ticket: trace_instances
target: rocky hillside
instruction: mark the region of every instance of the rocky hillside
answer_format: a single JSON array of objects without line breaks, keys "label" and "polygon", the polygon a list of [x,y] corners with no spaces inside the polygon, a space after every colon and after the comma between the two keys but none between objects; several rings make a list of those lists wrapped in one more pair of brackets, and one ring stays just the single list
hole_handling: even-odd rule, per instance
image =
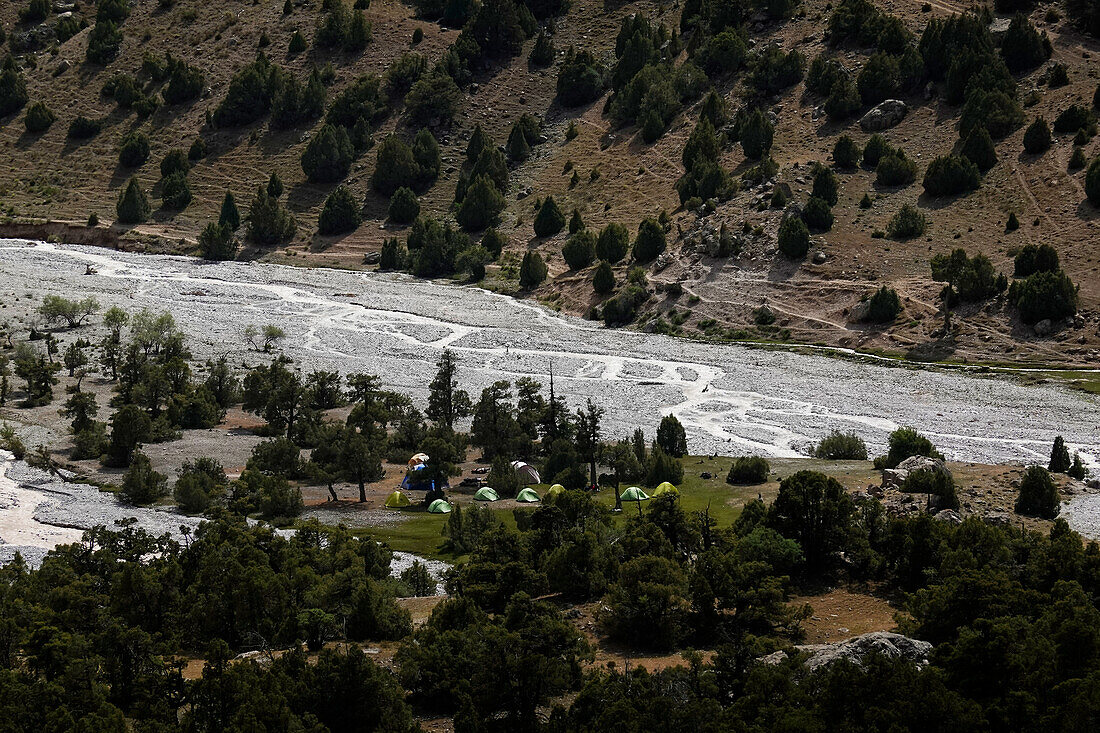
[{"label": "rocky hillside", "polygon": [[[19,1],[0,8],[9,61],[0,84],[0,141],[8,164],[0,172],[0,200],[9,219],[98,220],[100,227],[159,236],[190,252],[231,191],[243,217],[272,172],[282,181],[281,206],[294,216],[294,227],[262,242],[242,226],[238,257],[371,268],[388,237],[404,241],[416,229],[394,222],[376,163],[391,132],[411,144],[422,127],[440,144],[438,162],[414,177],[420,215],[465,225],[474,244],[483,235],[455,202],[472,184],[468,145],[478,124],[508,165],[494,184],[504,199],[493,229],[504,237],[503,252],[486,267],[484,286],[539,298],[564,310],[646,328],[717,339],[791,340],[901,353],[915,358],[1086,365],[1100,353],[1100,241],[1086,183],[1095,145],[1096,40],[1077,29],[1060,4],[1029,5],[1014,23],[1004,6],[943,26],[967,8],[957,2],[822,2],[749,5],[574,2],[478,3],[308,2],[87,1],[74,4]],[[337,130],[352,146],[333,174],[307,174],[301,161],[349,89],[367,89],[378,82]],[[631,246],[645,219],[656,221],[642,238],[657,249],[611,263],[612,287],[594,291],[597,258],[586,252],[609,223],[624,225]],[[575,241],[573,269],[562,255],[570,227],[536,237],[537,207],[550,195],[567,221],[575,209],[593,237]],[[424,274],[469,278],[468,242],[459,234],[443,246],[445,264],[427,268],[422,249],[405,265]],[[875,133],[884,136],[893,169],[834,159],[842,135],[861,152]],[[1052,246],[1059,260],[1027,296],[1016,255]],[[323,206],[339,185],[351,195],[358,223],[317,227]],[[133,176],[150,202],[137,223],[118,223],[118,201]],[[1028,306],[1066,292],[1052,276],[1060,268],[1079,289],[1073,308],[1049,313]],[[186,179],[191,201],[184,203],[161,162],[174,150],[191,153]],[[521,257],[539,251],[550,275],[542,283],[519,282]],[[255,96],[238,98],[237,118],[225,111],[232,81],[243,88],[247,69],[258,78]],[[945,257],[957,247],[989,259],[952,264]],[[785,254],[779,248],[782,227],[800,243]],[[699,129],[701,116],[715,122],[712,141]],[[686,145],[699,172],[685,176]],[[537,123],[517,140],[521,120]],[[930,260],[944,254],[936,281]],[[982,146],[974,128],[990,128]],[[910,221],[893,221],[906,206]]]}]

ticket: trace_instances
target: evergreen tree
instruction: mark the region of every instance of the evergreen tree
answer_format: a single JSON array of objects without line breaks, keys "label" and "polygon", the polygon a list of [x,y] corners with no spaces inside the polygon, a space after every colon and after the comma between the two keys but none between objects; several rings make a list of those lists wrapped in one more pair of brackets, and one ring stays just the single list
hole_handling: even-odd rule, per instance
[{"label": "evergreen tree", "polygon": [[1026,129],[1023,140],[1024,150],[1030,154],[1041,154],[1050,148],[1052,140],[1050,129],[1044,118],[1041,116],[1034,120],[1032,124]]},{"label": "evergreen tree", "polygon": [[43,102],[39,101],[31,105],[28,109],[24,121],[25,129],[30,133],[34,134],[46,132],[56,119],[55,114]]},{"label": "evergreen tree", "polygon": [[666,247],[666,239],[664,229],[655,219],[647,218],[641,222],[633,249],[633,258],[639,262],[647,262],[651,261],[663,253]]},{"label": "evergreen tree", "polygon": [[494,223],[505,206],[504,197],[491,180],[484,176],[480,175],[473,179],[456,214],[456,218],[460,226],[467,231],[479,231]]},{"label": "evergreen tree", "polygon": [[413,222],[420,214],[420,204],[414,192],[406,187],[399,187],[390,199],[388,211],[389,218],[394,222],[405,224]]},{"label": "evergreen tree", "polygon": [[542,258],[539,253],[533,250],[528,250],[525,254],[521,263],[519,275],[519,283],[521,287],[526,290],[533,289],[539,285],[546,279],[548,272],[547,268]]},{"label": "evergreen tree", "polygon": [[355,156],[355,151],[346,129],[340,126],[325,124],[317,134],[311,138],[302,154],[301,163],[303,171],[311,182],[326,183],[339,181],[346,177]]},{"label": "evergreen tree", "polygon": [[275,244],[280,243],[292,237],[296,229],[296,224],[293,216],[282,205],[277,198],[270,196],[265,187],[260,186],[251,204],[248,219],[248,228],[249,238],[259,244]]},{"label": "evergreen tree", "polygon": [[629,232],[624,225],[613,222],[605,226],[600,232],[597,242],[596,254],[598,258],[611,264],[615,264],[625,258],[629,248]]},{"label": "evergreen tree", "polygon": [[578,209],[574,207],[568,226],[568,230],[570,234],[574,234],[584,229],[585,225]]},{"label": "evergreen tree", "polygon": [[415,136],[411,150],[415,161],[419,169],[418,174],[418,179],[424,187],[428,185],[437,178],[441,167],[441,157],[439,145],[432,133],[426,128],[421,128]]},{"label": "evergreen tree", "polygon": [[151,504],[168,494],[166,477],[153,469],[150,459],[143,452],[134,452],[129,467],[124,476],[119,496],[125,503],[133,505],[146,505]]},{"label": "evergreen tree", "polygon": [[562,255],[569,267],[574,270],[582,269],[590,265],[595,258],[595,249],[596,237],[592,233],[583,230],[575,234],[570,235],[562,249]]},{"label": "evergreen tree", "polygon": [[1050,458],[1048,470],[1052,473],[1066,473],[1071,466],[1070,456],[1062,436],[1055,437]]},{"label": "evergreen tree", "polygon": [[961,150],[961,154],[973,162],[980,171],[986,171],[993,167],[997,161],[995,147],[991,137],[984,126],[976,126],[964,139]]},{"label": "evergreen tree", "polygon": [[416,187],[420,178],[420,168],[410,147],[396,135],[389,135],[381,144],[377,153],[375,170],[370,181],[374,189],[384,195],[391,195],[400,187]]},{"label": "evergreen tree", "polygon": [[187,207],[193,198],[186,173],[177,170],[162,181],[162,204],[165,209],[178,211]]},{"label": "evergreen tree", "polygon": [[676,458],[680,458],[687,454],[686,431],[678,419],[673,415],[665,415],[660,422],[656,436],[656,443],[668,455]]},{"label": "evergreen tree", "polygon": [[235,231],[240,228],[241,219],[239,211],[236,205],[235,200],[231,192],[227,190],[221,206],[218,224],[223,225],[228,225],[231,231]]},{"label": "evergreen tree", "polygon": [[845,168],[854,168],[858,165],[862,152],[859,146],[848,134],[841,135],[834,147],[833,152],[833,158],[834,162],[838,167]]},{"label": "evergreen tree", "polygon": [[541,237],[553,236],[562,230],[565,225],[565,216],[552,196],[548,196],[543,203],[535,217],[533,225],[536,236]]},{"label": "evergreen tree", "polygon": [[741,131],[741,144],[746,157],[755,160],[761,158],[771,150],[774,128],[772,124],[760,109],[756,108],[750,114],[742,126]]},{"label": "evergreen tree", "polygon": [[429,386],[428,406],[425,415],[438,425],[449,430],[453,429],[456,421],[472,414],[472,404],[467,392],[459,388],[457,380],[457,363],[452,351],[445,349],[437,363],[437,372]]},{"label": "evergreen tree", "polygon": [[809,250],[809,231],[802,219],[797,217],[789,217],[781,223],[778,236],[778,245],[781,252],[790,259],[802,259]]},{"label": "evergreen tree", "polygon": [[325,235],[343,234],[355,230],[361,223],[360,205],[349,190],[344,186],[338,186],[326,199],[321,213],[318,220],[318,230],[320,234]]},{"label": "evergreen tree", "polygon": [[553,62],[554,56],[554,48],[552,40],[546,29],[542,29],[539,33],[528,59],[531,65],[537,67],[543,67],[548,66]]},{"label": "evergreen tree", "polygon": [[235,256],[238,245],[232,227],[227,223],[219,223],[209,222],[203,230],[198,239],[201,256],[208,260],[232,260]]},{"label": "evergreen tree", "polygon": [[119,164],[125,167],[134,168],[141,166],[148,158],[150,154],[150,148],[148,138],[141,132],[133,131],[126,134],[121,140],[119,150]]},{"label": "evergreen tree", "polygon": [[1036,516],[1052,520],[1059,513],[1059,497],[1058,490],[1048,470],[1040,466],[1030,466],[1026,470],[1021,482],[1018,496],[1015,506],[1016,513],[1031,516]]},{"label": "evergreen tree", "polygon": [[616,285],[615,277],[610,264],[605,261],[601,261],[593,273],[593,288],[596,293],[601,295],[609,293],[613,291]]},{"label": "evergreen tree", "polygon": [[147,197],[136,177],[131,177],[124,188],[118,199],[116,210],[116,218],[120,223],[129,224],[141,223],[147,220],[151,212],[151,208]]},{"label": "evergreen tree", "polygon": [[525,160],[530,156],[531,150],[523,131],[518,124],[512,127],[507,143],[507,150],[509,158],[514,161],[521,162]]},{"label": "evergreen tree", "polygon": [[305,39],[299,30],[295,30],[288,45],[288,50],[290,54],[295,55],[302,53],[306,50],[307,46]]}]

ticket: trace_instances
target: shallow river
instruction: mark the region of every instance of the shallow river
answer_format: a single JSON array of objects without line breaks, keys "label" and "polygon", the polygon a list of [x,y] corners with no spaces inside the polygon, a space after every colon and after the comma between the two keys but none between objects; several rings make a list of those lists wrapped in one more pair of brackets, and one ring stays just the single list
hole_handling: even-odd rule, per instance
[{"label": "shallow river", "polygon": [[556,314],[542,306],[473,288],[426,282],[404,276],[247,263],[206,263],[188,258],[120,253],[98,248],[0,240],[0,299],[56,293],[72,298],[93,295],[103,304],[171,311],[199,357],[228,354],[236,364],[268,358],[243,345],[242,334],[247,325],[277,324],[288,333],[281,349],[303,367],[377,373],[385,384],[423,401],[440,352],[449,347],[460,359],[460,380],[474,398],[493,380],[534,376],[545,384],[552,366],[556,390],[578,408],[590,397],[605,409],[604,436],[621,437],[640,425],[651,437],[662,415],[673,413],[686,425],[691,451],[795,456],[833,429],[860,433],[873,453],[883,451],[887,434],[900,425],[913,425],[930,437],[949,459],[993,462],[1046,460],[1053,437],[1059,434],[1095,468],[1100,457],[1097,398],[1055,386],[1022,386],[1009,380],[938,369],[919,369],[732,345],[716,345],[622,330]]}]

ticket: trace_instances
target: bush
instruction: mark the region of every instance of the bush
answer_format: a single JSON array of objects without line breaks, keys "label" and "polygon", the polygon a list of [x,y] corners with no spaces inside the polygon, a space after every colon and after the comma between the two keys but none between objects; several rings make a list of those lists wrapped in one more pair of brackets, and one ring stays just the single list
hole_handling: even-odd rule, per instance
[{"label": "bush", "polygon": [[36,134],[46,132],[56,119],[55,115],[44,103],[39,101],[33,104],[28,109],[24,121],[25,128],[28,133]]},{"label": "bush", "polygon": [[357,78],[355,82],[334,97],[325,118],[328,123],[352,129],[360,122],[372,123],[383,117],[387,110],[386,101],[382,93],[379,77],[369,74],[364,74]]},{"label": "bush", "polygon": [[176,170],[163,180],[161,197],[163,208],[171,210],[181,210],[187,207],[193,198],[186,173]]},{"label": "bush", "polygon": [[1023,139],[1023,143],[1025,151],[1030,154],[1041,154],[1050,148],[1052,140],[1050,130],[1044,118],[1038,116],[1026,130]]},{"label": "bush", "polygon": [[88,44],[86,50],[86,58],[88,62],[101,65],[107,65],[118,56],[123,38],[122,32],[114,22],[109,20],[101,20],[96,22],[88,37]]},{"label": "bush", "polygon": [[153,470],[150,459],[142,452],[134,452],[129,467],[125,474],[120,488],[119,497],[124,503],[132,505],[148,505],[167,495],[168,491],[165,476]]},{"label": "bush", "polygon": [[236,72],[230,81],[226,96],[213,112],[212,121],[217,127],[234,127],[248,124],[262,118],[271,110],[275,96],[283,81],[283,72],[270,62],[261,51],[254,61]]},{"label": "bush", "polygon": [[596,245],[596,254],[599,259],[614,264],[622,260],[627,254],[629,247],[629,231],[621,224],[613,222],[605,226],[600,232]]},{"label": "bush", "polygon": [[876,53],[869,58],[857,77],[857,87],[863,104],[873,106],[887,99],[897,96],[900,82],[900,74],[896,57],[883,53]]},{"label": "bush", "polygon": [[380,254],[379,267],[379,271],[397,271],[405,268],[408,254],[405,246],[396,238],[392,238],[385,241],[382,246]]},{"label": "bush", "polygon": [[594,101],[603,93],[605,82],[605,70],[598,62],[593,54],[586,50],[576,52],[574,48],[570,47],[559,70],[556,88],[558,98],[563,106],[574,107]]},{"label": "bush", "polygon": [[543,28],[539,33],[528,59],[529,63],[533,66],[538,67],[543,67],[548,66],[553,62],[554,56],[554,47],[550,35]]},{"label": "bush", "polygon": [[901,488],[903,492],[926,494],[938,497],[937,508],[942,509],[959,510],[959,504],[955,484],[952,478],[947,472],[927,468],[911,471],[905,479]]},{"label": "bush", "polygon": [[361,222],[360,206],[350,191],[344,186],[338,186],[326,199],[318,221],[318,230],[321,235],[333,235],[346,233],[355,230]]},{"label": "bush", "polygon": [[147,220],[151,212],[151,208],[147,197],[136,177],[131,177],[119,196],[116,207],[116,218],[120,223],[129,224],[141,223]]},{"label": "bush", "polygon": [[487,177],[483,175],[477,175],[467,189],[463,200],[456,213],[456,219],[462,228],[468,231],[479,231],[494,223],[505,206],[505,201],[503,195],[493,182]]},{"label": "bush", "polygon": [[832,228],[834,221],[834,216],[828,203],[822,198],[815,196],[811,196],[802,211],[801,218],[809,228],[821,231],[827,231]]},{"label": "bush", "polygon": [[899,149],[881,157],[875,167],[876,175],[876,183],[887,186],[902,186],[915,182],[917,171],[916,163],[906,157],[904,151]]},{"label": "bush", "polygon": [[301,166],[309,181],[317,183],[327,183],[339,181],[346,177],[356,154],[346,128],[325,124],[318,133],[311,138],[301,156]]},{"label": "bush", "polygon": [[874,169],[883,157],[894,152],[894,149],[889,144],[884,136],[878,133],[874,133],[870,138],[864,148],[863,155],[863,162],[869,168]]},{"label": "bush", "polygon": [[119,150],[119,162],[123,167],[134,168],[141,166],[148,158],[150,154],[150,148],[148,138],[141,132],[131,131],[122,138]]},{"label": "bush", "polygon": [[855,168],[859,163],[861,158],[862,152],[858,144],[848,135],[846,134],[840,136],[833,150],[833,158],[834,162],[838,167],[845,168]]},{"label": "bush", "polygon": [[271,121],[272,126],[278,128],[289,128],[299,124],[319,118],[324,110],[326,91],[318,73],[315,69],[304,84],[292,75],[286,75],[282,85],[273,98]]},{"label": "bush", "polygon": [[867,320],[876,323],[885,323],[892,322],[900,314],[902,307],[898,294],[895,290],[886,286],[883,286],[869,298],[867,313]]},{"label": "bush", "polygon": [[982,254],[977,254],[971,259],[962,248],[957,248],[949,254],[939,254],[930,259],[933,280],[949,283],[945,293],[949,307],[956,298],[973,302],[989,298],[1004,288],[1004,277],[997,277],[990,260]]},{"label": "bush", "polygon": [[641,222],[633,248],[633,258],[639,262],[650,262],[666,250],[666,236],[663,228],[655,219],[647,218]]},{"label": "bush", "polygon": [[980,171],[986,171],[992,168],[997,162],[996,151],[991,137],[985,127],[977,126],[964,138],[960,153],[974,163]]},{"label": "bush", "polygon": [[1053,127],[1054,131],[1060,133],[1068,133],[1075,132],[1081,129],[1089,129],[1095,127],[1096,119],[1091,109],[1079,104],[1073,104],[1061,112],[1055,120]]},{"label": "bush", "polygon": [[201,95],[206,83],[205,77],[201,70],[197,68],[178,60],[173,60],[167,84],[161,92],[162,97],[167,104],[181,104],[196,99]]},{"label": "bush", "polygon": [[770,464],[764,457],[746,456],[735,459],[726,477],[726,482],[735,485],[752,485],[765,483],[770,472]]},{"label": "bush", "polygon": [[241,218],[233,196],[230,191],[226,191],[220,210],[218,224],[227,224],[234,233],[240,226]]},{"label": "bush", "polygon": [[853,116],[858,112],[861,106],[861,99],[856,83],[846,76],[834,83],[824,104],[824,109],[829,118],[835,121],[841,121]]},{"label": "bush", "polygon": [[25,80],[22,74],[15,68],[14,62],[9,55],[4,69],[0,73],[0,116],[6,116],[19,110],[25,105],[28,99]]},{"label": "bush", "polygon": [[802,79],[805,65],[802,55],[795,49],[786,54],[778,45],[773,44],[766,47],[757,57],[747,83],[762,95],[769,96],[795,84]]},{"label": "bush", "polygon": [[1071,463],[1069,453],[1062,436],[1056,436],[1053,443],[1048,468],[1049,473],[1066,473],[1071,467]]},{"label": "bush", "polygon": [[778,235],[778,246],[781,253],[790,259],[803,259],[808,252],[810,239],[808,228],[801,218],[793,217],[788,217],[781,223]]},{"label": "bush", "polygon": [[162,178],[166,178],[175,173],[180,173],[187,174],[190,169],[190,163],[182,150],[174,149],[167,153],[161,162],[159,167]]},{"label": "bush", "polygon": [[390,200],[388,211],[389,218],[396,223],[407,224],[413,222],[420,214],[420,204],[415,193],[410,188],[402,186],[395,191]]},{"label": "bush", "polygon": [[946,196],[960,194],[977,189],[980,184],[980,173],[977,166],[969,159],[960,155],[949,155],[935,158],[929,165],[925,172],[923,186],[926,193],[931,196]]},{"label": "bush", "polygon": [[202,159],[206,157],[208,153],[207,145],[203,138],[198,137],[192,143],[188,151],[187,158],[189,162],[194,162]]},{"label": "bush", "polygon": [[288,44],[288,52],[292,55],[303,53],[307,48],[306,40],[299,30],[295,30]]},{"label": "bush", "polygon": [[73,119],[70,123],[67,133],[68,138],[76,140],[80,140],[92,138],[99,133],[102,128],[102,122],[98,120],[93,120],[80,115]]},{"label": "bush", "polygon": [[773,140],[774,129],[772,124],[758,107],[751,112],[741,127],[740,134],[741,138],[740,142],[746,157],[755,160],[762,158],[771,148]]},{"label": "bush", "polygon": [[296,230],[296,224],[294,218],[277,199],[269,194],[264,186],[258,186],[256,194],[251,204],[248,219],[248,237],[258,244],[268,245],[280,243],[292,237]]},{"label": "bush", "polygon": [[894,239],[909,239],[923,235],[926,230],[928,223],[927,217],[921,211],[911,204],[905,204],[890,220],[887,227],[887,233]]},{"label": "bush", "polygon": [[536,236],[541,237],[553,236],[563,229],[566,222],[564,214],[552,196],[548,196],[539,209],[534,219],[533,225]]},{"label": "bush", "polygon": [[1001,54],[1008,69],[1014,73],[1019,73],[1040,65],[1052,55],[1051,43],[1045,34],[1041,35],[1029,21],[1026,15],[1018,12],[1013,18],[1001,41]]},{"label": "bush", "polygon": [[451,76],[439,71],[434,71],[417,80],[412,86],[405,98],[406,113],[411,123],[420,126],[428,126],[433,120],[448,124],[452,121],[461,103],[461,93]]},{"label": "bush", "polygon": [[1025,323],[1032,324],[1045,319],[1058,320],[1074,315],[1077,311],[1077,288],[1063,270],[1058,272],[1043,271],[1033,274],[1022,280],[1014,281],[1009,291],[1009,299],[1016,304],[1021,318]]},{"label": "bush", "polygon": [[1100,207],[1100,155],[1092,160],[1088,167],[1085,177],[1085,190],[1088,200],[1095,206]]},{"label": "bush", "polygon": [[1028,243],[1016,255],[1014,261],[1014,277],[1026,277],[1038,272],[1057,272],[1060,267],[1057,251],[1050,244],[1037,245],[1033,243]]},{"label": "bush", "polygon": [[592,280],[593,288],[596,293],[601,295],[609,293],[613,291],[616,285],[614,273],[610,264],[605,261],[601,261],[594,271]]},{"label": "bush", "polygon": [[1053,519],[1060,511],[1058,490],[1049,472],[1041,466],[1030,466],[1026,470],[1021,480],[1019,493],[1015,506],[1016,513],[1028,516],[1036,516],[1047,519]]},{"label": "bush", "polygon": [[866,460],[868,455],[865,443],[856,433],[844,433],[834,430],[820,441],[814,449],[813,454],[815,458],[830,460]]},{"label": "bush", "polygon": [[377,191],[385,195],[392,195],[401,187],[416,188],[421,176],[420,167],[415,158],[412,149],[396,135],[390,135],[380,144],[376,157],[376,166],[371,178],[371,185]]},{"label": "bush", "polygon": [[538,252],[529,249],[525,254],[521,263],[519,275],[519,283],[521,288],[528,290],[535,288],[539,285],[546,279],[548,272],[545,264]]},{"label": "bush", "polygon": [[941,459],[944,458],[935,448],[929,440],[910,427],[902,427],[892,432],[888,439],[888,453],[884,456],[877,458],[875,464],[875,469],[895,468],[904,460],[913,456],[923,456]]},{"label": "bush", "polygon": [[582,269],[591,265],[595,258],[596,236],[587,230],[582,230],[569,236],[562,250],[563,257],[570,269],[575,270]]},{"label": "bush", "polygon": [[198,242],[201,255],[206,260],[231,260],[235,257],[238,245],[234,233],[234,229],[227,223],[221,223],[209,222],[199,235]]},{"label": "bush", "polygon": [[964,137],[977,127],[983,126],[994,139],[1003,138],[1021,125],[1024,119],[1023,111],[1017,101],[1001,90],[984,91],[979,89],[968,94],[962,110],[959,123],[960,135]]}]

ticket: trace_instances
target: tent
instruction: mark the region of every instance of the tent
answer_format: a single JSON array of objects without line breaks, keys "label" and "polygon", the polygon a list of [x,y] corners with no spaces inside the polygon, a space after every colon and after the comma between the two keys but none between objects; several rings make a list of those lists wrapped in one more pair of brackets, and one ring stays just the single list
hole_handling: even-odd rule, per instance
[{"label": "tent", "polygon": [[492,487],[481,487],[474,495],[474,499],[478,501],[484,501],[493,502],[499,499],[498,493]]},{"label": "tent", "polygon": [[565,488],[560,484],[555,484],[550,487],[546,493],[546,498],[556,497],[557,496],[565,491]]},{"label": "tent", "polygon": [[429,456],[423,453],[416,453],[408,460],[408,466],[409,470],[415,470],[417,467],[421,467],[429,460]]},{"label": "tent", "polygon": [[512,467],[521,483],[528,484],[537,484],[542,483],[540,476],[536,469],[531,465],[521,461],[512,461]]},{"label": "tent", "polygon": [[430,513],[445,514],[451,512],[451,505],[446,501],[442,499],[436,499],[429,505],[428,512]]},{"label": "tent", "polygon": [[666,494],[679,495],[679,491],[675,486],[668,482],[663,482],[657,486],[653,494],[653,498],[659,496]]},{"label": "tent", "polygon": [[517,494],[516,499],[517,502],[526,503],[536,503],[541,500],[535,491],[529,488],[524,488]]},{"label": "tent", "polygon": [[406,495],[399,490],[394,490],[387,498],[384,505],[388,508],[398,508],[405,507],[410,505],[410,501]]},{"label": "tent", "polygon": [[640,487],[628,487],[620,496],[620,500],[625,502],[630,501],[637,502],[638,506],[639,515],[641,515],[641,502],[649,499],[650,498]]}]

